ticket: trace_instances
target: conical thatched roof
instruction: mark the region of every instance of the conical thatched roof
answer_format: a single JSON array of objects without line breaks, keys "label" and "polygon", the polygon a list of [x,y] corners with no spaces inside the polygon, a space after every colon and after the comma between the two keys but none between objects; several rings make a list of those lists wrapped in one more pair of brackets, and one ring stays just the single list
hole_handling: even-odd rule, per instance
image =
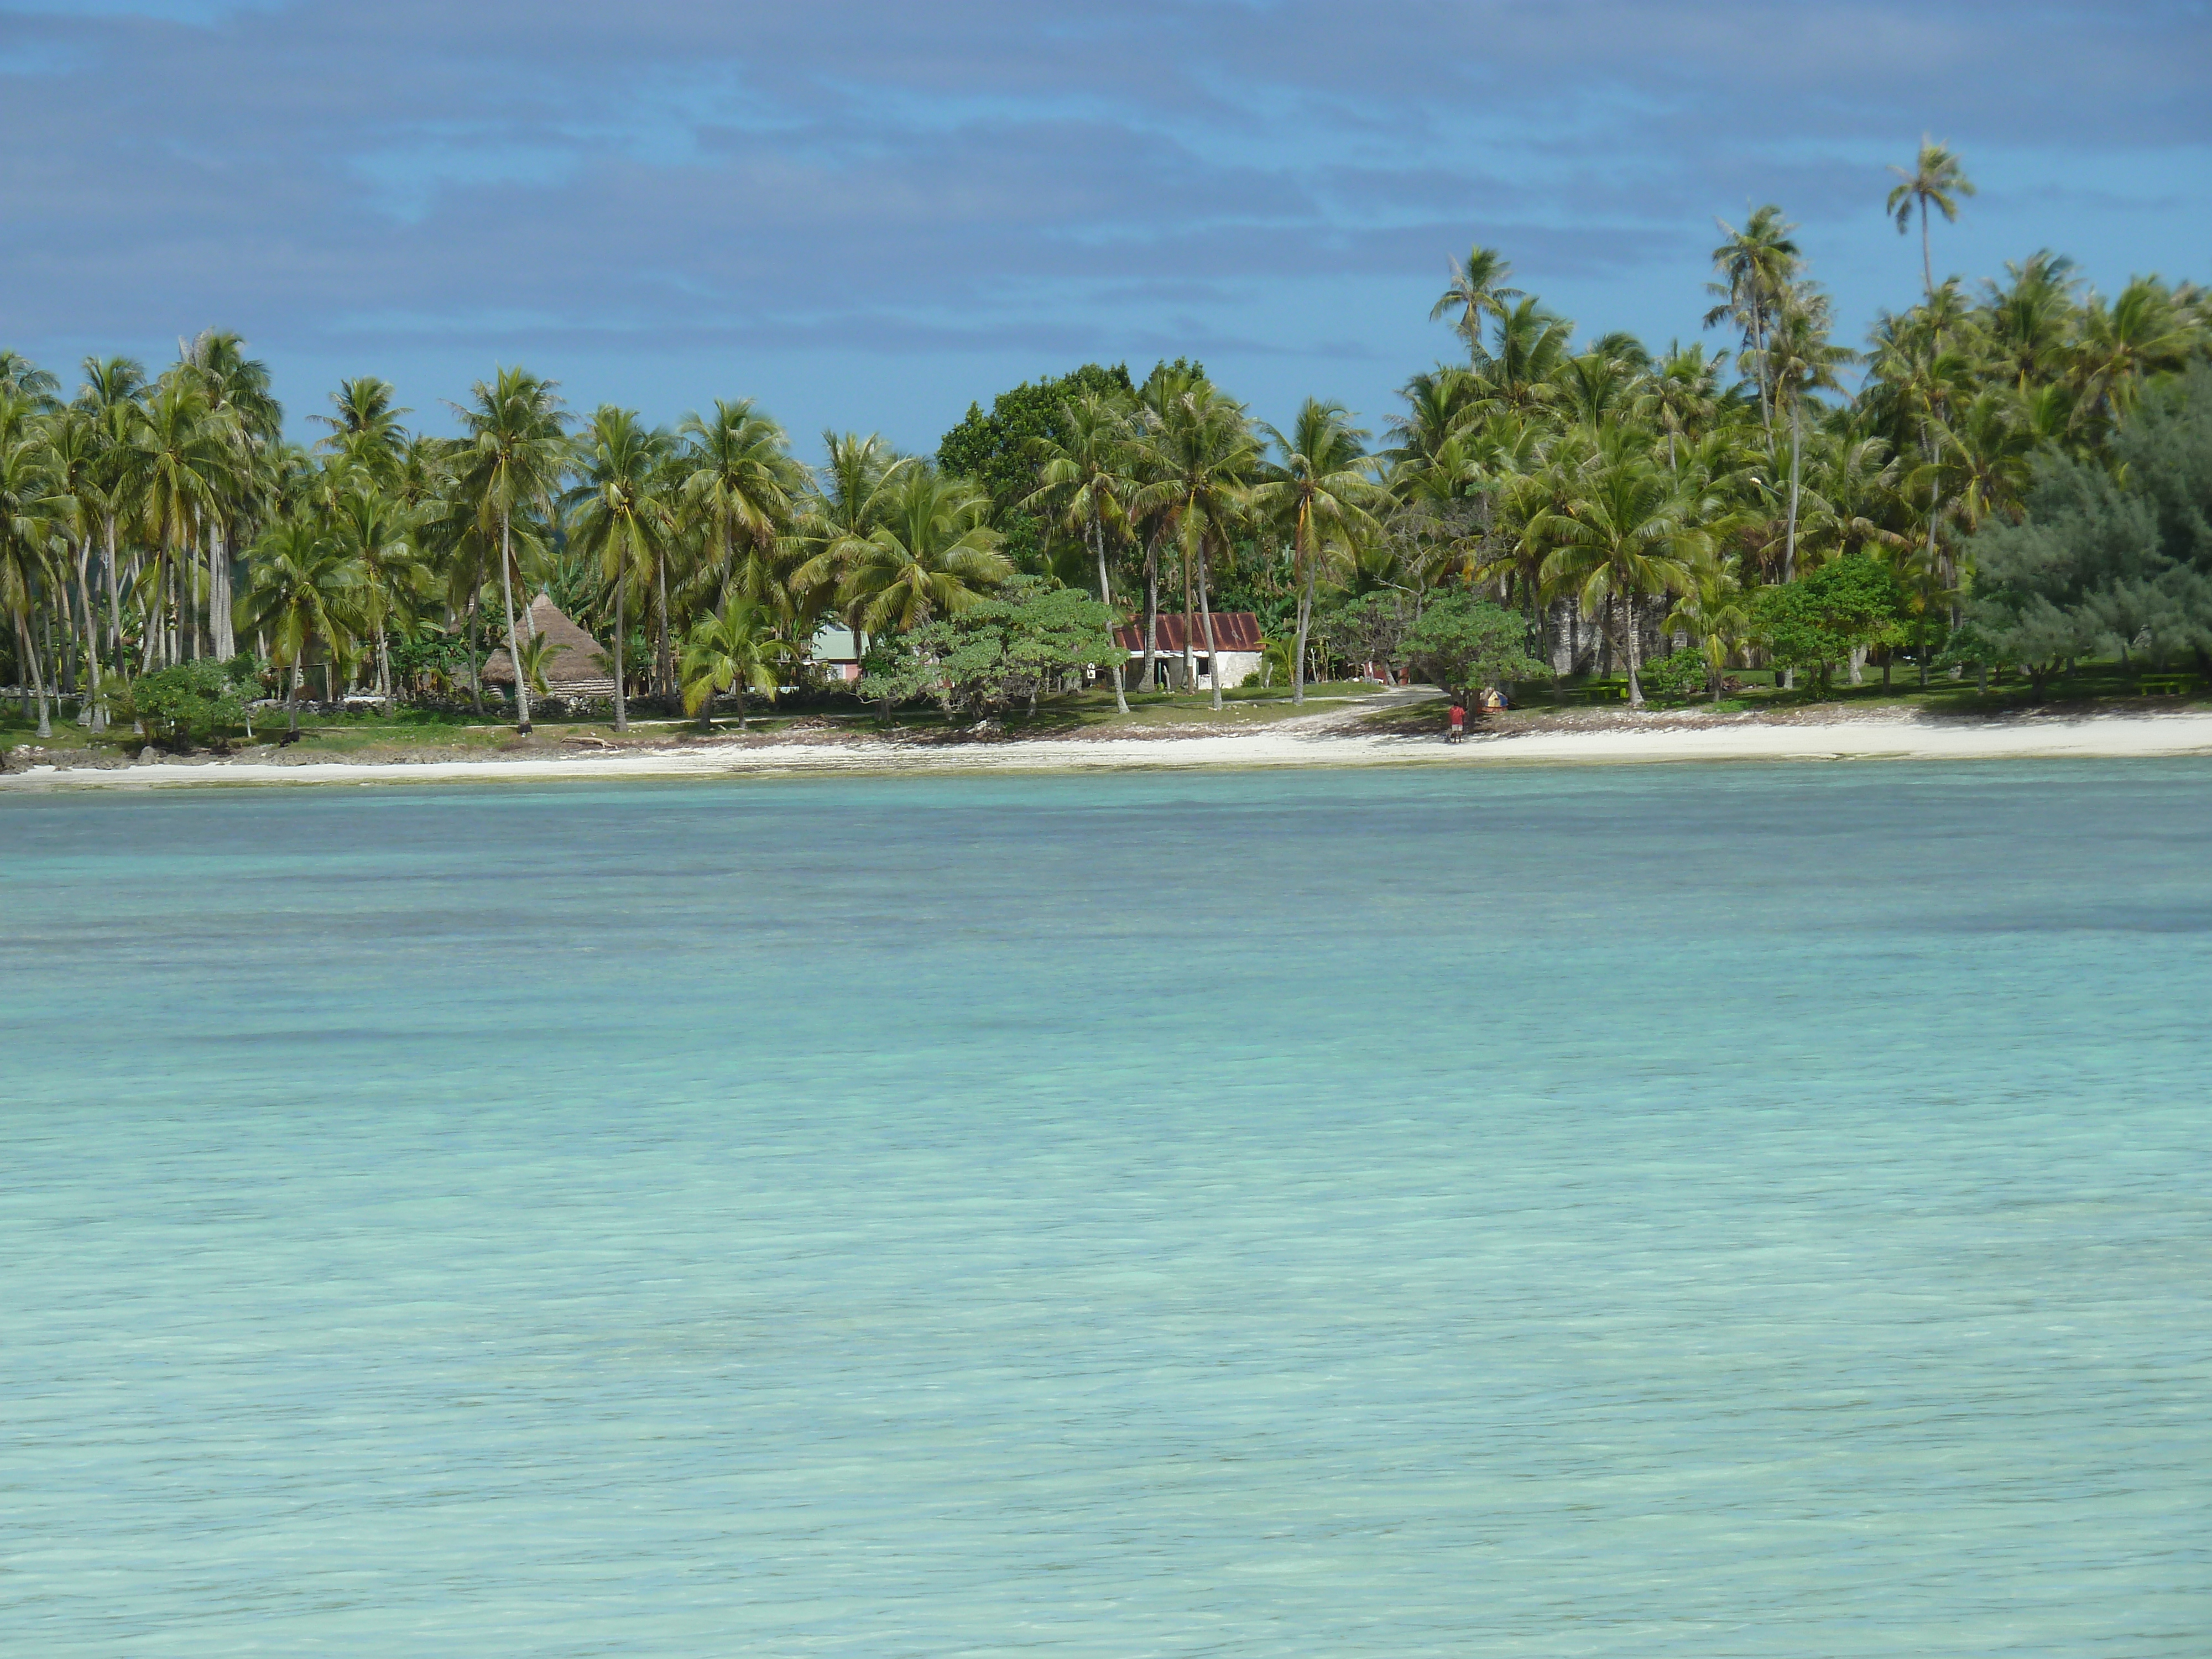
[{"label": "conical thatched roof", "polygon": [[[544,664],[544,676],[549,691],[556,696],[582,697],[612,697],[616,688],[610,669],[601,659],[608,654],[591,635],[558,609],[547,593],[541,592],[528,608],[527,621],[518,629],[526,639],[538,635],[550,636],[554,644]],[[512,685],[515,678],[513,664],[505,648],[495,649],[487,659],[482,676],[486,683]]]}]

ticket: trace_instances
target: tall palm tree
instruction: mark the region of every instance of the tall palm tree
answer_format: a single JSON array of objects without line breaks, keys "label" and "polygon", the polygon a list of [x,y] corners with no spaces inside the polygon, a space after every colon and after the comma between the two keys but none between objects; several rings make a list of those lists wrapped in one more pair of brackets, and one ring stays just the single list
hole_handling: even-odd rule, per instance
[{"label": "tall palm tree", "polygon": [[120,596],[121,577],[118,563],[118,520],[129,518],[134,508],[133,436],[143,415],[142,398],[147,385],[144,368],[134,359],[115,356],[102,359],[88,356],[82,362],[85,378],[76,403],[95,425],[100,453],[100,498],[104,559],[103,565],[108,612],[108,641],[115,673],[125,672]]},{"label": "tall palm tree", "polygon": [[399,482],[410,438],[400,418],[411,411],[396,404],[396,391],[388,382],[372,375],[342,380],[330,399],[337,412],[331,416],[313,416],[308,418],[330,430],[316,447],[380,487],[393,487]]},{"label": "tall palm tree", "polygon": [[1547,514],[1543,529],[1555,549],[1544,563],[1544,579],[1557,588],[1572,591],[1586,612],[1622,618],[1617,639],[1628,675],[1631,706],[1642,706],[1638,605],[1644,597],[1686,592],[1694,581],[1698,536],[1684,524],[1681,502],[1669,478],[1643,456],[1620,453],[1600,460],[1587,475],[1568,511]]},{"label": "tall palm tree", "polygon": [[823,437],[826,454],[813,489],[804,501],[796,527],[799,545],[806,556],[789,578],[793,588],[812,604],[816,596],[827,595],[843,608],[845,623],[854,630],[856,657],[866,654],[866,628],[854,606],[837,599],[859,561],[866,556],[871,536],[884,519],[896,482],[920,462],[899,455],[879,435],[824,431]]},{"label": "tall palm tree", "polygon": [[1194,568],[1200,613],[1208,656],[1212,707],[1222,708],[1219,666],[1208,590],[1208,551],[1225,551],[1245,506],[1245,489],[1261,453],[1243,406],[1206,381],[1199,379],[1156,408],[1147,408],[1141,444],[1152,478],[1133,497],[1132,510],[1139,514],[1158,513],[1178,541],[1186,580],[1185,683],[1191,678],[1188,582]]},{"label": "tall palm tree", "polygon": [[1000,550],[1002,538],[989,524],[991,504],[989,495],[964,479],[947,477],[918,461],[901,466],[886,483],[878,524],[853,550],[853,561],[840,588],[840,601],[869,632],[911,629],[932,619],[959,614],[1013,575],[1012,565]]},{"label": "tall palm tree", "polygon": [[1801,252],[1790,234],[1797,227],[1784,221],[1779,205],[1769,204],[1756,209],[1741,230],[1717,220],[1725,239],[1712,252],[1713,264],[1722,280],[1706,285],[1722,301],[1705,314],[1705,325],[1708,329],[1726,319],[1735,319],[1742,333],[1744,368],[1758,388],[1762,422],[1771,430],[1773,416],[1772,385],[1766,362],[1766,337],[1773,312],[1796,277]]},{"label": "tall palm tree", "polygon": [[19,659],[29,673],[37,704],[37,735],[43,739],[52,735],[47,684],[42,668],[34,621],[37,608],[54,583],[55,550],[76,505],[58,489],[42,444],[27,436],[0,445],[0,603],[15,628]]},{"label": "tall palm tree", "polygon": [[1483,360],[1482,331],[1486,317],[1504,318],[1506,312],[1505,301],[1522,297],[1522,291],[1504,285],[1512,268],[1497,251],[1476,244],[1464,260],[1452,260],[1449,284],[1431,308],[1431,320],[1449,317],[1455,331],[1468,343],[1471,361],[1479,363]]},{"label": "tall palm tree", "polygon": [[193,339],[176,372],[198,381],[228,452],[228,465],[219,477],[202,531],[205,538],[209,632],[213,653],[228,658],[234,650],[230,549],[241,525],[252,518],[272,457],[282,448],[282,407],[274,396],[267,364],[246,356],[246,343],[235,332],[210,330]]},{"label": "tall palm tree", "polygon": [[416,541],[410,514],[389,497],[369,487],[350,489],[340,498],[328,520],[328,535],[336,553],[355,568],[360,581],[359,607],[364,632],[374,638],[379,695],[388,697],[393,694],[388,638],[395,618],[405,615],[428,579],[428,570]]},{"label": "tall palm tree", "polygon": [[1790,452],[1789,498],[1783,580],[1794,577],[1796,533],[1801,501],[1803,405],[1815,391],[1837,389],[1836,368],[1850,360],[1854,354],[1829,342],[1831,308],[1826,296],[1804,283],[1790,288],[1774,313],[1766,356],[1768,369],[1778,396],[1789,410]]},{"label": "tall palm tree", "polygon": [[[514,522],[517,514],[541,507],[550,512],[569,458],[563,414],[556,384],[519,368],[501,368],[491,382],[477,382],[470,405],[456,406],[466,434],[453,459],[456,485],[485,532],[496,532],[509,662],[520,663],[514,594]],[[516,685],[519,732],[531,732],[528,689],[518,670]]]},{"label": "tall palm tree", "polygon": [[359,618],[360,570],[319,526],[302,519],[282,521],[264,534],[249,554],[246,590],[238,602],[239,624],[265,637],[271,661],[287,674],[288,729],[297,732],[297,702],[304,659],[318,640],[333,659],[343,650]]},{"label": "tall palm tree", "polygon": [[1891,167],[1900,180],[1888,193],[1885,210],[1893,216],[1899,234],[1907,234],[1916,209],[1919,216],[1923,240],[1924,287],[1930,296],[1935,293],[1929,240],[1929,207],[1938,210],[1948,223],[1957,221],[1958,198],[1975,196],[1977,189],[1965,175],[1959,157],[1953,152],[1924,134],[1913,169]]},{"label": "tall palm tree", "polygon": [[[172,374],[158,383],[132,435],[132,492],[143,515],[143,529],[156,554],[145,575],[150,579],[145,662],[150,667],[157,656],[167,664],[200,655],[197,549],[203,531],[212,520],[235,457],[227,422],[214,410],[196,376]],[[161,612],[173,607],[175,630],[155,624]]]},{"label": "tall palm tree", "polygon": [[602,404],[577,442],[578,481],[564,500],[570,511],[572,545],[599,562],[603,577],[612,585],[616,603],[614,660],[617,731],[627,731],[624,650],[627,628],[627,594],[634,583],[649,592],[655,574],[663,573],[678,529],[665,465],[673,446],[669,434],[641,425],[635,411]]},{"label": "tall palm tree", "polygon": [[711,537],[713,553],[707,573],[723,601],[734,592],[789,612],[785,621],[796,633],[801,623],[787,578],[794,559],[793,533],[805,481],[804,468],[791,456],[785,430],[748,399],[716,402],[710,417],[689,413],[678,428],[682,446],[674,462],[681,513]]},{"label": "tall palm tree", "polygon": [[[1022,503],[1024,508],[1054,513],[1061,525],[1087,539],[1095,557],[1101,604],[1113,605],[1106,551],[1109,530],[1118,538],[1127,528],[1133,481],[1130,454],[1132,433],[1126,410],[1120,402],[1093,392],[1061,405],[1063,437],[1048,434],[1034,441],[1040,488]],[[1117,713],[1128,714],[1121,663],[1112,670]]]},{"label": "tall palm tree", "polygon": [[1293,662],[1293,704],[1304,705],[1305,656],[1319,570],[1331,546],[1348,552],[1358,537],[1378,533],[1372,509],[1382,495],[1364,458],[1365,431],[1352,426],[1342,404],[1306,398],[1288,435],[1265,423],[1260,428],[1276,447],[1278,458],[1251,492],[1252,506],[1274,520],[1291,544],[1298,599],[1296,649]]},{"label": "tall palm tree", "polygon": [[780,668],[797,655],[796,646],[777,631],[775,619],[763,606],[734,594],[719,612],[697,617],[686,640],[682,661],[683,695],[686,714],[701,717],[702,725],[711,728],[711,703],[716,692],[735,691],[741,732],[748,727],[744,696],[749,690],[759,692],[773,702],[781,684]]}]

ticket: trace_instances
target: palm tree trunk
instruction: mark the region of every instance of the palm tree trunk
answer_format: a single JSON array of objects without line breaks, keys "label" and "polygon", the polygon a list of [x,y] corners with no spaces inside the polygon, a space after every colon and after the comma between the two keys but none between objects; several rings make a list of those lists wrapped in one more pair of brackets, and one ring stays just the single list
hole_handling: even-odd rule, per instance
[{"label": "palm tree trunk", "polygon": [[1933,296],[1932,268],[1929,244],[1929,226],[1927,198],[1923,195],[1919,201],[1920,216],[1922,222],[1923,250],[1923,281],[1926,293],[1931,301]]},{"label": "palm tree trunk", "polygon": [[1156,535],[1148,541],[1145,569],[1146,611],[1144,652],[1140,670],[1140,684],[1147,693],[1153,689],[1155,669],[1158,613],[1158,538]]},{"label": "palm tree trunk", "polygon": [[512,669],[514,672],[518,714],[518,732],[527,735],[531,730],[527,684],[520,653],[512,591],[511,562],[511,514],[503,512],[501,516],[501,575],[506,629]]},{"label": "palm tree trunk", "polygon": [[1211,708],[1217,712],[1223,708],[1220,678],[1219,658],[1211,613],[1207,589],[1205,538],[1201,535],[1197,550],[1198,599],[1204,626],[1209,663],[1209,678],[1211,684]]},{"label": "palm tree trunk", "polygon": [[115,516],[110,513],[104,517],[106,554],[105,574],[109,609],[109,645],[114,654],[114,665],[117,675],[122,678],[127,672],[121,625]]},{"label": "palm tree trunk", "polygon": [[1632,593],[1624,598],[1623,607],[1626,620],[1624,641],[1624,655],[1629,687],[1629,701],[1631,708],[1641,708],[1644,702],[1639,678],[1640,653],[1638,605],[1637,596]]},{"label": "palm tree trunk", "polygon": [[665,558],[656,560],[659,604],[656,674],[662,696],[673,696],[675,676],[670,639],[667,592],[665,580]]},{"label": "palm tree trunk", "polygon": [[41,738],[51,738],[52,730],[47,696],[33,633],[20,613],[16,619],[20,656],[29,670],[37,713],[36,735]]},{"label": "palm tree trunk", "polygon": [[[1109,628],[1112,603],[1108,570],[1103,548],[1103,525],[1095,513],[1092,523],[1092,538],[1097,562],[1102,604],[1108,607],[1109,613]],[[1125,714],[1129,713],[1124,690],[1122,664],[1116,661],[1112,669],[1117,714]]]},{"label": "palm tree trunk", "polygon": [[477,642],[474,631],[474,619],[478,609],[479,594],[472,591],[463,617],[465,638],[468,647],[470,671],[470,687],[472,711],[480,715],[483,711],[482,691],[481,665]]},{"label": "palm tree trunk", "polygon": [[298,732],[297,702],[301,678],[301,657],[305,654],[306,642],[302,640],[299,652],[295,652],[289,666],[286,705],[289,732],[296,736]]},{"label": "palm tree trunk", "polygon": [[1793,398],[1791,406],[1791,458],[1789,503],[1786,531],[1784,580],[1785,584],[1794,579],[1794,563],[1801,492],[1801,450],[1802,398]]},{"label": "palm tree trunk", "polygon": [[1298,602],[1296,647],[1293,665],[1293,705],[1302,707],[1304,701],[1306,659],[1312,610],[1316,590],[1317,558],[1310,551],[1306,562],[1305,579]]},{"label": "palm tree trunk", "polygon": [[1186,537],[1178,535],[1178,543],[1183,598],[1182,617],[1182,683],[1179,689],[1186,694],[1195,689],[1195,677],[1194,639],[1188,624],[1193,601],[1191,552]]},{"label": "palm tree trunk", "polygon": [[615,728],[619,733],[628,731],[623,654],[626,620],[625,606],[626,581],[618,574],[616,583],[617,610],[613,653],[616,716]]},{"label": "palm tree trunk", "polygon": [[88,724],[94,732],[106,729],[100,672],[101,668],[96,607],[93,599],[88,573],[93,542],[88,534],[82,542],[77,569],[79,591],[83,611],[86,635],[85,659],[88,670],[91,718]]}]

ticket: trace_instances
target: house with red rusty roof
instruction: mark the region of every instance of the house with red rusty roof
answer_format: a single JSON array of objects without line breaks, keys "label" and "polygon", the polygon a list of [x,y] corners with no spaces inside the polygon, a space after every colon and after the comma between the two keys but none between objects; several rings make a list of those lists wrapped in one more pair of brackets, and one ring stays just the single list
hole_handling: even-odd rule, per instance
[{"label": "house with red rusty roof", "polygon": [[[1209,647],[1206,617],[1161,614],[1157,619],[1154,672],[1151,687],[1139,685],[1146,631],[1143,619],[1115,629],[1115,641],[1133,658],[1125,668],[1126,683],[1131,690],[1161,689],[1195,689],[1210,686],[1213,653],[1219,654],[1219,684],[1225,689],[1241,686],[1248,675],[1261,672],[1264,639],[1255,614],[1239,611],[1212,612],[1212,651]],[[1194,672],[1193,686],[1182,686],[1185,640],[1188,641]]]}]

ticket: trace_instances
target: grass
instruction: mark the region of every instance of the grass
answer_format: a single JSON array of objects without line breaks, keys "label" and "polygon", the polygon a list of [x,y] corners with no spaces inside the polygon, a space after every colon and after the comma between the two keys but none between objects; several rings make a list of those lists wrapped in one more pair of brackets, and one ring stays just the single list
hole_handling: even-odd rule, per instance
[{"label": "grass", "polygon": [[[393,757],[427,750],[489,755],[583,736],[629,744],[684,742],[700,736],[696,720],[636,714],[626,738],[617,738],[608,719],[538,719],[534,739],[524,739],[495,717],[403,708],[388,713],[364,711],[303,717],[297,751],[343,758]],[[1046,700],[1033,717],[1018,712],[1001,722],[1010,735],[1054,736],[1100,730],[1171,730],[1191,727],[1255,728],[1300,716],[1346,709],[1381,690],[1369,682],[1311,684],[1304,709],[1291,703],[1286,687],[1224,689],[1224,708],[1214,711],[1208,694],[1132,693],[1128,716],[1117,715],[1109,688]],[[2029,707],[2029,688],[2021,675],[1997,676],[1984,695],[1972,678],[1934,675],[1923,691],[1911,666],[1900,665],[1887,693],[1872,669],[1866,685],[1782,690],[1765,672],[1737,674],[1747,684],[1715,705],[1705,697],[1650,701],[1654,708],[1710,708],[1723,714],[1831,709],[1839,712],[1901,709],[1967,720],[2018,711]],[[2090,663],[2047,685],[2043,707],[2066,712],[2148,712],[2199,705],[2209,700],[2205,683],[2191,674],[2182,696],[2148,697],[2136,694],[2141,674],[2115,663]],[[872,734],[885,730],[878,712],[842,699],[752,712],[751,731],[772,735],[803,723]],[[1591,685],[1626,686],[1619,676],[1525,689],[1517,703],[1522,712],[1624,708],[1619,700],[1593,701]],[[57,716],[46,750],[136,756],[147,740],[126,727],[94,737],[76,725],[72,714]],[[0,700],[0,751],[41,743],[17,699]],[[910,738],[948,732],[956,726],[933,708],[895,710],[890,729]],[[1441,718],[1434,707],[1374,714],[1369,722],[1392,730],[1431,730]],[[281,710],[257,716],[255,743],[273,743],[286,729]],[[733,715],[718,715],[714,735],[724,738],[738,731]],[[242,731],[227,734],[234,749],[246,745]]]}]

